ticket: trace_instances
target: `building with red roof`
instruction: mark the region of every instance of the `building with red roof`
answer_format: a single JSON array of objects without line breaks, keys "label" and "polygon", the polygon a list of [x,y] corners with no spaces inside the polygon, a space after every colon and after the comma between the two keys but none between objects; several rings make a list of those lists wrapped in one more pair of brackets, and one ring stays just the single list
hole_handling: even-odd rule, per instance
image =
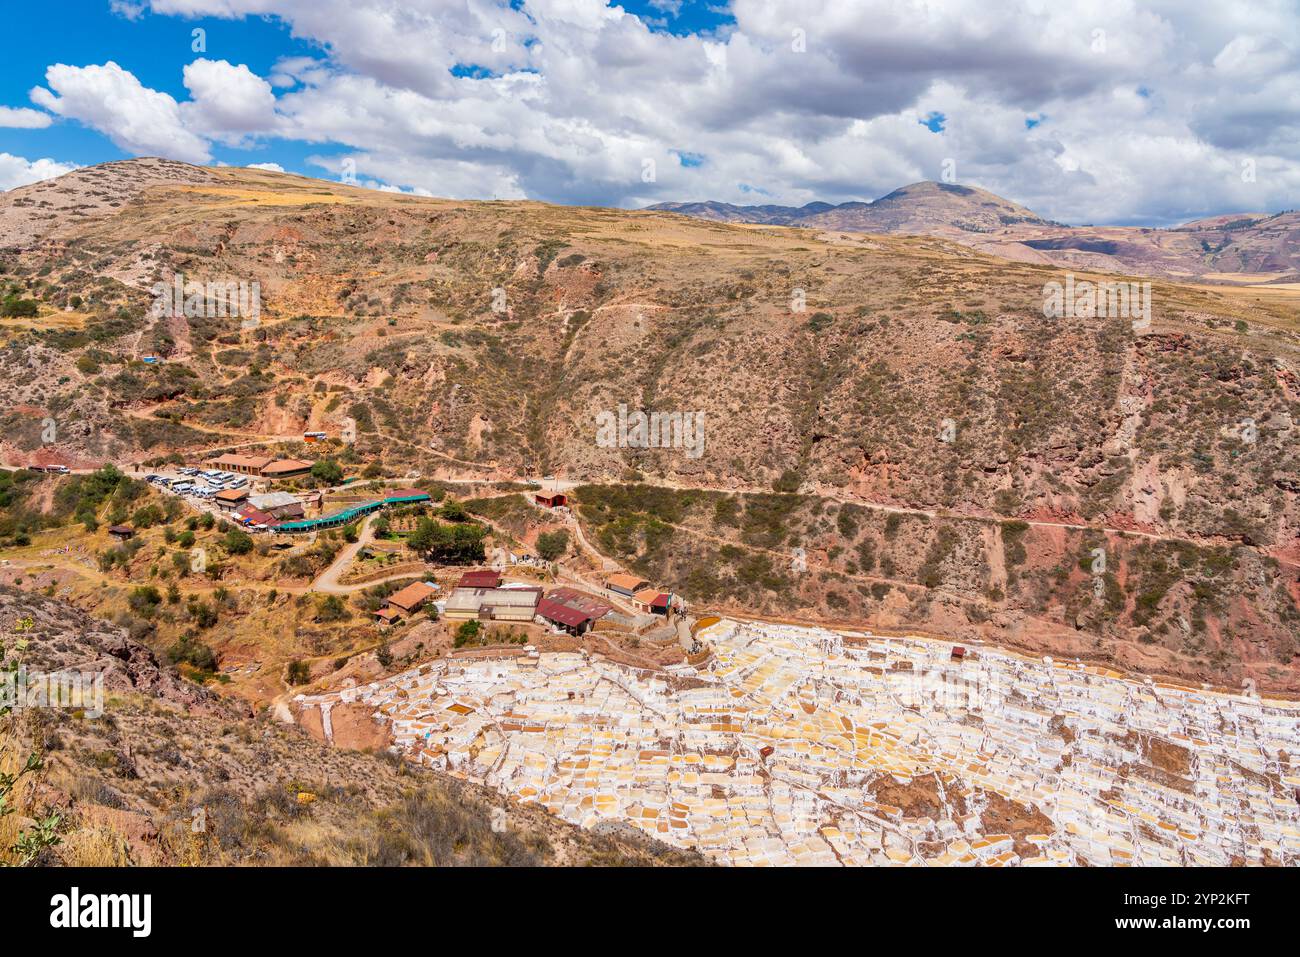
[{"label": "building with red roof", "polygon": [[653,588],[645,588],[632,596],[632,603],[634,607],[651,614],[666,616],[670,607],[672,596],[667,593],[663,593]]},{"label": "building with red roof", "polygon": [[246,505],[235,512],[233,517],[244,525],[263,526],[270,527],[277,523],[277,518],[259,509]]},{"label": "building with red roof", "polygon": [[551,590],[538,604],[537,615],[575,635],[584,634],[594,623],[612,610],[612,606],[588,594],[566,587]]},{"label": "building with red roof", "polygon": [[494,570],[477,570],[463,573],[457,584],[456,588],[493,589],[499,587],[501,582],[501,574]]}]

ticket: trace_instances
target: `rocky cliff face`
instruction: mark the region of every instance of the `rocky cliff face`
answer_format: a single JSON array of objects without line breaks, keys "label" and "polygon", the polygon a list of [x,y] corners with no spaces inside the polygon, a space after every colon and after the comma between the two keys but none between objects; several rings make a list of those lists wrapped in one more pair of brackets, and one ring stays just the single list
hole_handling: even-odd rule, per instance
[{"label": "rocky cliff face", "polygon": [[75,674],[102,682],[105,695],[134,694],[145,695],[185,713],[251,717],[250,712],[183,678],[172,668],[164,664],[148,646],[128,636],[125,629],[85,613],[74,606],[0,584],[0,630],[11,661],[19,663],[31,675]]}]

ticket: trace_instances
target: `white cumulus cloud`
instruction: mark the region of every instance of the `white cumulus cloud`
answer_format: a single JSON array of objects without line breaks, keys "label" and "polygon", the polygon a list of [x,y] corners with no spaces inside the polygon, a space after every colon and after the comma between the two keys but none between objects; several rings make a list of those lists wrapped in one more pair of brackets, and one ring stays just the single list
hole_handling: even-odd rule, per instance
[{"label": "white cumulus cloud", "polygon": [[47,128],[52,122],[52,118],[48,113],[28,108],[12,108],[0,106],[0,127],[34,129]]},{"label": "white cumulus cloud", "polygon": [[[1070,5],[1028,0],[927,0],[926,4],[871,0],[730,0],[733,21],[706,35],[674,35],[604,0],[403,0],[133,0],[165,16],[276,17],[322,52],[281,60],[266,79],[225,61],[198,60],[185,67],[186,103],[144,88],[118,67],[51,67],[50,90],[33,93],[36,104],[102,129],[125,149],[203,159],[213,142],[241,146],[279,138],[320,145],[323,169],[349,156],[359,179],[457,197],[525,196],[552,201],[634,206],[665,200],[710,199],[794,203],[867,199],[955,166],[958,182],[986,187],[1063,222],[1171,222],[1213,212],[1289,208],[1300,193],[1300,23],[1292,0],[1240,0],[1194,5],[1170,0],[1090,0]],[[656,9],[672,16],[674,0],[662,0]]]},{"label": "white cumulus cloud", "polygon": [[17,156],[4,152],[0,152],[0,192],[43,180],[58,177],[79,168],[76,164],[58,162],[52,159],[44,158],[30,161],[21,156]]},{"label": "white cumulus cloud", "polygon": [[212,138],[238,143],[249,135],[268,132],[276,125],[275,96],[268,82],[255,74],[245,65],[233,65],[224,60],[215,61],[201,58],[186,65],[183,70],[183,81],[192,99],[180,104],[180,117],[188,129]]},{"label": "white cumulus cloud", "polygon": [[58,115],[81,122],[105,134],[121,149],[141,155],[159,155],[200,164],[211,159],[211,155],[205,139],[185,128],[178,103],[170,95],[144,87],[134,75],[111,60],[104,64],[79,67],[62,64],[51,65],[46,72],[47,87],[35,87],[30,95],[33,102]]}]

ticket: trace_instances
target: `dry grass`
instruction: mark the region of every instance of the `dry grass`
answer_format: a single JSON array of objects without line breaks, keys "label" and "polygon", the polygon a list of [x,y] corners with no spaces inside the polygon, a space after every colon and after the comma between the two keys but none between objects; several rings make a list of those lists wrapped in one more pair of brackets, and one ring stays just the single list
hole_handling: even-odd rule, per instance
[{"label": "dry grass", "polygon": [[255,206],[298,206],[321,203],[347,203],[354,202],[353,198],[323,190],[319,192],[259,190],[235,187],[201,185],[175,187],[180,191],[193,194],[200,198],[205,197],[217,197],[219,201],[202,203],[211,208],[229,208]]},{"label": "dry grass", "polygon": [[130,866],[132,862],[127,839],[119,830],[108,824],[99,824],[91,827],[77,829],[68,835],[60,848],[60,857],[65,865],[75,867],[113,867]]},{"label": "dry grass", "polygon": [[[8,796],[6,806],[13,811],[0,817],[0,863],[9,864],[15,863],[11,849],[20,838],[26,823],[39,812],[35,802],[40,772],[22,776]],[[29,751],[24,746],[24,719],[22,713],[0,716],[0,771],[7,775],[17,774],[26,762]]]}]

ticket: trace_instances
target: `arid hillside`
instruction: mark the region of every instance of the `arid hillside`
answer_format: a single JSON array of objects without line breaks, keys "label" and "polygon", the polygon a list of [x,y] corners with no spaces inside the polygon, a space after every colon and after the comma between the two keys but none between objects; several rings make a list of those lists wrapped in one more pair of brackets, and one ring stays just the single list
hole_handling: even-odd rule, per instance
[{"label": "arid hillside", "polygon": [[328,747],[268,714],[257,715],[178,676],[122,630],[62,602],[0,586],[0,666],[33,674],[66,673],[100,677],[102,698],[97,699],[89,683],[80,707],[31,707],[0,714],[0,770],[12,774],[34,754],[42,756],[42,768],[21,778],[13,801],[18,813],[0,818],[0,860],[5,860],[23,832],[56,815],[58,843],[42,850],[36,863],[86,866],[151,865],[676,865],[704,863],[700,857],[621,830],[591,831],[567,825],[538,807],[514,803],[491,790],[463,783],[385,755]]},{"label": "arid hillside", "polygon": [[674,582],[698,603],[724,614],[821,621],[889,633],[920,630],[959,641],[984,641],[1144,673],[1233,688],[1254,685],[1296,691],[1299,624],[1295,569],[1246,546],[1209,546],[1112,530],[877,509],[811,495],[668,491],[643,484],[580,487],[573,493],[590,538],[602,550],[654,581]]},{"label": "arid hillside", "polygon": [[[1008,615],[1028,615],[1023,642],[1033,645],[1038,621],[1051,621],[1096,641],[1167,645],[1169,670],[1235,681],[1244,666],[1276,686],[1296,687],[1300,468],[1300,330],[1294,290],[1151,281],[1149,323],[1132,316],[1045,318],[1044,285],[1067,280],[1062,267],[1002,259],[945,239],[705,222],[667,213],[438,200],[376,192],[280,174],[145,160],[110,164],[0,196],[0,281],[16,307],[0,323],[0,459],[16,465],[49,455],[74,466],[154,460],[178,452],[357,427],[347,461],[431,474],[452,469],[504,478],[554,473],[602,486],[626,482],[750,495],[795,493],[812,508],[925,513],[935,536],[902,536],[892,572],[854,559],[854,572],[957,596],[962,618],[934,614],[932,600],[890,611],[901,625],[1016,630]],[[153,315],[151,286],[179,275],[190,281],[260,283],[260,316]],[[602,440],[597,422],[620,409],[704,415],[697,447],[646,448]],[[824,587],[791,601],[780,586],[738,590],[737,605],[876,614],[856,598],[841,607]],[[772,542],[770,561],[788,566],[795,548],[859,550],[860,539],[803,521]],[[1030,575],[1008,583],[995,530],[1016,525]],[[1158,551],[1167,587],[1140,588],[1129,575],[1145,542]],[[1093,548],[1112,548],[1105,571],[1072,571]],[[977,527],[986,538],[982,557],[951,545]],[[923,578],[913,579],[932,547],[944,553]],[[720,598],[724,593],[682,583],[687,597]],[[633,558],[647,555],[645,539],[627,541]],[[1076,267],[1076,280],[1116,279]],[[1222,568],[1208,554],[1240,556]],[[709,534],[729,536],[720,515]]]}]

